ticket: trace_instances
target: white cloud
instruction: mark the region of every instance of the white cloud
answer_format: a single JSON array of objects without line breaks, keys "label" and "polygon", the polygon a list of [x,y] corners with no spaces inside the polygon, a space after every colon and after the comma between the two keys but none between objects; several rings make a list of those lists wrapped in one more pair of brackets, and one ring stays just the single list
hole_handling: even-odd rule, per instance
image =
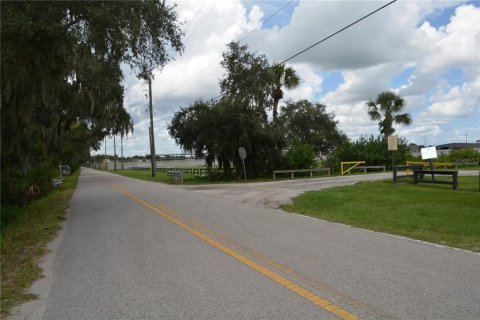
[{"label": "white cloud", "polygon": [[383,64],[375,65],[365,68],[354,70],[346,70],[342,72],[344,82],[334,91],[327,94],[324,98],[325,103],[335,105],[341,103],[350,103],[365,102],[370,99],[374,99],[377,94],[388,87],[391,77],[400,71],[402,67],[401,65],[394,63],[389,64]]},{"label": "white cloud", "polygon": [[439,121],[447,122],[452,119],[457,118],[465,118],[473,116],[480,111],[480,76],[472,83],[467,83],[461,86],[455,86],[445,93],[441,93],[439,92],[431,98],[433,103],[428,107],[427,111],[420,115],[421,119],[423,117],[431,119],[436,119]]},{"label": "white cloud", "polygon": [[263,11],[261,10],[259,6],[255,5],[254,5],[248,16],[249,23],[249,27],[247,29],[249,32],[254,30],[260,28],[262,23],[262,19],[264,15]]},{"label": "white cloud", "polygon": [[303,63],[301,64],[295,64],[291,66],[297,73],[301,80],[301,83],[299,87],[293,90],[285,90],[285,96],[283,101],[289,100],[298,100],[302,99],[313,100],[316,95],[321,93],[321,86],[323,82],[323,78],[316,73],[309,65]]},{"label": "white cloud", "polygon": [[412,33],[412,40],[409,42],[412,49],[418,51],[415,57],[416,63],[416,69],[410,80],[409,85],[402,88],[401,93],[406,94],[413,94],[424,93],[433,87],[439,80],[441,74],[450,68],[455,68],[468,69],[469,76],[475,78],[480,74],[480,23],[480,8],[470,5],[466,6],[461,6],[457,8],[449,23],[446,27],[434,28],[426,21]]},{"label": "white cloud", "polygon": [[470,5],[457,8],[454,16],[452,16],[451,21],[445,28],[434,29],[428,23],[424,23],[420,29],[425,32],[424,44],[429,49],[425,60],[424,61],[423,68],[427,70],[444,69],[448,67],[468,66],[472,63],[478,64],[480,57],[480,49],[479,45],[480,37],[480,9]]},{"label": "white cloud", "polygon": [[[413,142],[422,143],[425,136],[438,140],[450,139],[450,132],[462,121],[470,123],[466,127],[480,139],[479,109],[480,73],[480,8],[457,1],[399,1],[287,63],[294,67],[302,78],[301,87],[285,93],[285,99],[318,99],[335,113],[341,129],[354,139],[362,135],[378,134],[378,124],[368,119],[365,102],[390,87],[392,78],[408,67],[415,67],[406,85],[392,89],[407,99],[407,109],[414,117],[413,126],[397,128],[397,132]],[[161,72],[155,74],[153,93],[156,120],[171,116],[175,111],[199,98],[209,99],[219,94],[218,82],[223,72],[219,64],[227,43],[251,32],[243,42],[258,54],[265,54],[271,62],[280,62],[303,49],[387,2],[369,1],[300,1],[294,10],[289,25],[250,32],[265,20],[261,2],[247,10],[240,0],[219,1],[215,0],[187,0],[178,2],[178,11],[181,20],[186,22],[185,53],[167,64]],[[147,104],[144,94],[147,86],[132,76],[126,76],[126,104],[136,123],[134,136],[126,142],[129,148],[148,152],[148,115],[144,112]],[[156,123],[157,150],[171,153],[180,150],[166,134],[166,121]],[[325,83],[322,72],[340,70],[344,80],[334,91],[326,93],[321,90]],[[426,21],[426,17],[441,14],[443,9],[458,6],[454,14],[445,26],[436,28]],[[443,74],[453,68],[463,71],[462,81],[452,84]]]},{"label": "white cloud", "polygon": [[[152,94],[155,119],[161,119],[172,116],[174,112],[200,98],[208,100],[220,94],[218,83],[222,73],[220,65],[221,54],[226,48],[226,44],[249,31],[259,27],[263,14],[259,6],[254,6],[248,14],[240,1],[221,1],[211,0],[201,1],[192,0],[178,2],[178,9],[180,21],[185,21],[186,33],[184,40],[185,51],[181,56],[177,56],[161,70],[155,70],[152,86]],[[130,74],[125,81],[130,85],[126,92],[125,100],[128,110],[133,116],[135,123],[135,130],[134,137],[130,138],[126,147],[135,150],[149,151],[148,132],[148,113],[144,112],[147,105],[145,94],[148,86]],[[179,152],[179,149],[169,137],[166,128],[169,119],[155,122],[156,151],[170,153]]]}]

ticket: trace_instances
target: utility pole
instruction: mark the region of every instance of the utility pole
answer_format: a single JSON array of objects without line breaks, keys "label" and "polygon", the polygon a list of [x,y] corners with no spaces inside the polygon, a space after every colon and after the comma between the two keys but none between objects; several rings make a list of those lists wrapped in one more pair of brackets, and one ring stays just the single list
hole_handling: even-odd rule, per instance
[{"label": "utility pole", "polygon": [[108,170],[107,156],[107,152],[106,149],[107,151],[106,145],[107,145],[106,143],[107,139],[106,139],[107,137],[105,136],[105,142],[104,140],[105,147],[104,162],[106,168],[104,169]]},{"label": "utility pole", "polygon": [[152,86],[151,88],[152,82],[152,75],[148,73],[148,77],[149,93],[149,103],[150,123],[151,143],[150,147],[151,159],[151,165],[152,177],[156,177],[156,162],[155,145],[154,138],[153,117],[152,96]]},{"label": "utility pole", "polygon": [[117,169],[116,160],[117,159],[116,152],[116,141],[115,136],[117,135],[113,135],[114,141],[114,171],[118,170]]},{"label": "utility pole", "polygon": [[123,171],[124,167],[123,151],[123,133],[121,136],[121,159],[122,157],[121,164],[121,168]]}]

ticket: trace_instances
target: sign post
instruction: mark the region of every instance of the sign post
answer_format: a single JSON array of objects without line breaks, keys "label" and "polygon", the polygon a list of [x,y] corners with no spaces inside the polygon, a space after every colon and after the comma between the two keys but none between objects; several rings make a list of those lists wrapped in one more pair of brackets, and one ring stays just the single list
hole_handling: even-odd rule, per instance
[{"label": "sign post", "polygon": [[391,151],[392,151],[392,172],[395,172],[395,156],[394,158],[395,153],[394,152],[398,149],[397,136],[395,135],[391,135],[387,137],[388,146],[388,150]]},{"label": "sign post", "polygon": [[239,155],[242,160],[243,166],[244,176],[245,182],[247,179],[245,165],[244,161],[247,156],[247,155],[246,151],[244,147],[240,147],[238,150]]},{"label": "sign post", "polygon": [[[436,147],[434,146],[432,147],[422,148],[421,151],[422,159],[425,160],[429,160],[431,170],[434,171],[435,169],[435,168],[432,161],[432,159],[438,158],[437,157]],[[435,177],[433,173],[432,174],[432,181],[435,181]]]}]

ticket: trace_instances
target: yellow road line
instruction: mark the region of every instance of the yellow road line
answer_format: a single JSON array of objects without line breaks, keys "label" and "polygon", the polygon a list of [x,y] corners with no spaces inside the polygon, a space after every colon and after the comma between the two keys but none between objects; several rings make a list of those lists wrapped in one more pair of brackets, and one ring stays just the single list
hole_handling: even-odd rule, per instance
[{"label": "yellow road line", "polygon": [[186,218],[172,211],[157,204],[153,204],[159,209],[165,211],[175,214],[178,219],[213,238],[224,244],[226,244],[231,248],[235,249],[240,253],[252,258],[259,260],[271,267],[284,273],[298,280],[335,298],[338,302],[343,302],[348,305],[362,310],[367,314],[387,320],[399,320],[391,314],[386,313],[382,310],[363,303],[345,295],[331,288],[325,284],[317,280],[312,279],[272,259],[267,257],[252,249],[239,244],[211,230],[204,226]]},{"label": "yellow road line", "polygon": [[112,187],[133,199],[168,220],[194,235],[208,243],[214,247],[236,259],[256,271],[314,304],[344,320],[353,320],[358,319],[358,317],[325,299],[300,286],[276,273],[218,242],[204,234],[194,229],[184,222],[172,216],[172,214],[178,215],[171,210],[161,209],[156,206],[151,204],[118,185],[112,184]]}]

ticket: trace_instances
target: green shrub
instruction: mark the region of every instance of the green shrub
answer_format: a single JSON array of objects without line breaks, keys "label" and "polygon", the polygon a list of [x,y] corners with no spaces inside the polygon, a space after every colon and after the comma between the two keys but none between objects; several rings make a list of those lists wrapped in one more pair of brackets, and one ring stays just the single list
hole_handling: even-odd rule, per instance
[{"label": "green shrub", "polygon": [[287,169],[308,169],[314,167],[315,163],[315,153],[312,146],[308,144],[297,144],[291,146],[287,154],[284,159],[284,166]]},{"label": "green shrub", "polygon": [[453,150],[447,154],[445,154],[439,155],[436,161],[440,162],[461,163],[471,163],[480,162],[480,152],[477,151],[472,148],[464,148],[457,150]]},{"label": "green shrub", "polygon": [[[392,166],[392,151],[388,151],[387,141],[380,136],[376,138],[370,136],[369,138],[363,137],[354,142],[348,141],[344,143],[333,152],[327,159],[326,166],[331,168],[332,172],[339,172],[341,163],[347,161],[365,161],[366,165],[384,165],[390,170]],[[395,153],[395,164],[405,164],[406,161],[413,159],[410,153],[405,139],[401,138],[398,141],[398,149]]]}]

